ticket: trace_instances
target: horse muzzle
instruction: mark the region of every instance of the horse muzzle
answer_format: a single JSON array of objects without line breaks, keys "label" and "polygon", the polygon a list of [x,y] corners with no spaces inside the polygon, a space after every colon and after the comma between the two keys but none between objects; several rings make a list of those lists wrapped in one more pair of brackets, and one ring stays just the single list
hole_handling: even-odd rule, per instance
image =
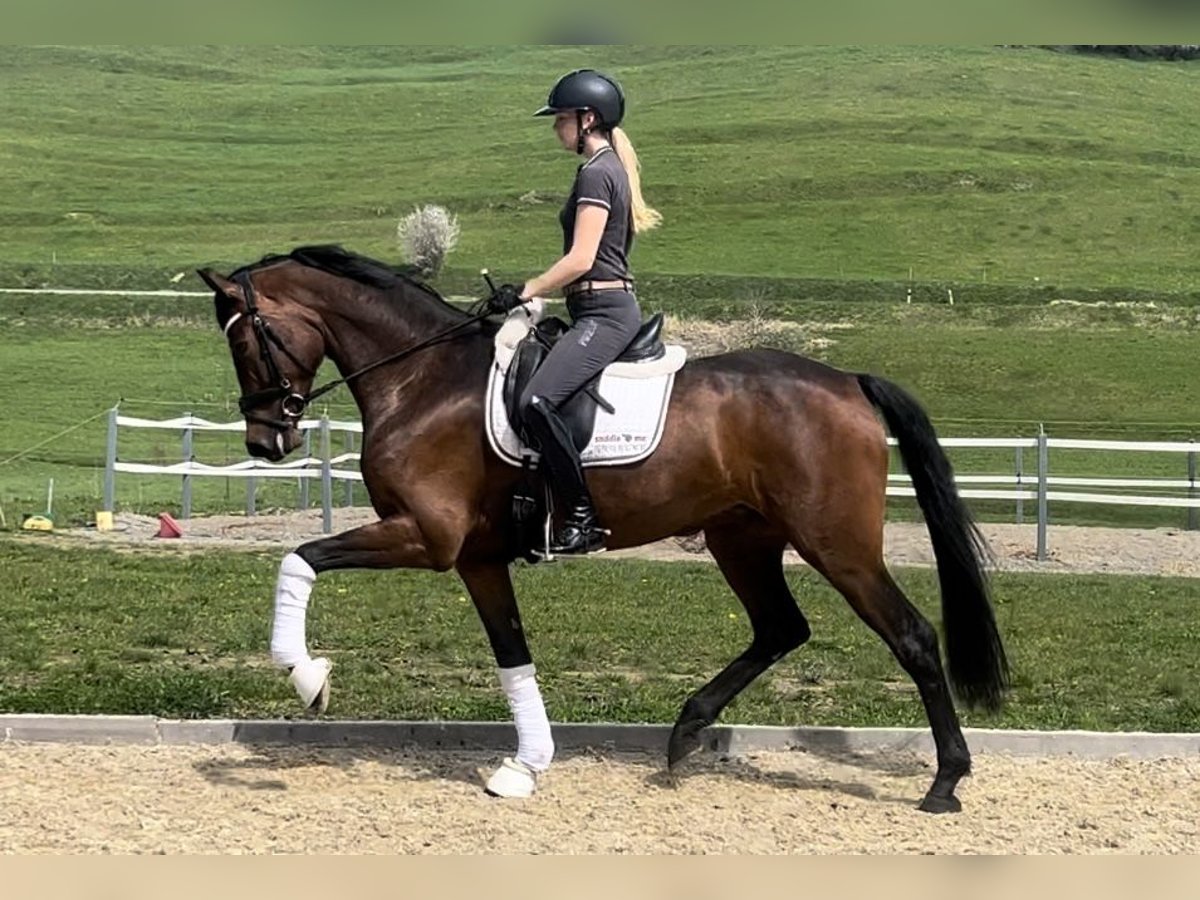
[{"label": "horse muzzle", "polygon": [[251,457],[263,459],[272,462],[279,462],[302,443],[302,436],[294,423],[284,430],[259,423],[247,423],[245,447]]}]

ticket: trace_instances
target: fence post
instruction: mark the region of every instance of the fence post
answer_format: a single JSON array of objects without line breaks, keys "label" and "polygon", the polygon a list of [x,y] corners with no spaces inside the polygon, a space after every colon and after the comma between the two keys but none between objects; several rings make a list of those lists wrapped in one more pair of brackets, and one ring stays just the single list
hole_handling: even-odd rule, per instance
[{"label": "fence post", "polygon": [[323,534],[330,534],[332,529],[332,474],[330,428],[329,420],[327,415],[322,415],[320,422],[320,447],[322,462],[321,493],[322,497],[323,525]]},{"label": "fence post", "polygon": [[108,417],[105,472],[103,490],[103,510],[110,512],[114,511],[115,493],[115,466],[117,459],[117,429],[118,405],[109,410]]},{"label": "fence post", "polygon": [[246,479],[246,513],[247,517],[252,517],[256,516],[256,494],[257,480],[255,476],[251,476]]},{"label": "fence post", "polygon": [[1042,562],[1047,558],[1047,539],[1046,534],[1048,522],[1048,439],[1043,425],[1039,423],[1038,446],[1038,512],[1037,535],[1037,559]]},{"label": "fence post", "polygon": [[[344,486],[344,507],[353,507],[353,497],[354,483],[353,479],[346,478]],[[345,450],[347,454],[354,453],[354,448],[355,440],[353,431],[347,430],[345,433]]]},{"label": "fence post", "polygon": [[[309,508],[309,480],[306,476],[300,478],[300,500],[299,505],[300,509],[305,510]],[[311,429],[306,429],[303,433],[303,454],[306,461],[311,455]]]},{"label": "fence post", "polygon": [[1023,447],[1017,446],[1015,452],[1015,462],[1016,486],[1018,494],[1016,501],[1016,524],[1023,524]]},{"label": "fence post", "polygon": [[[192,492],[191,475],[184,473],[182,481],[181,516],[184,520],[190,518],[192,503]],[[188,464],[193,459],[193,430],[190,424],[183,430],[183,443],[182,454],[184,463]],[[190,411],[184,414],[190,420],[192,415]]]},{"label": "fence post", "polygon": [[[1189,482],[1188,495],[1189,499],[1194,500],[1196,497],[1196,451],[1193,449],[1188,451],[1187,455],[1188,477]],[[1197,519],[1198,509],[1193,506],[1188,508],[1187,521],[1187,530],[1197,530]],[[1189,443],[1194,445],[1194,439],[1190,439]]]}]

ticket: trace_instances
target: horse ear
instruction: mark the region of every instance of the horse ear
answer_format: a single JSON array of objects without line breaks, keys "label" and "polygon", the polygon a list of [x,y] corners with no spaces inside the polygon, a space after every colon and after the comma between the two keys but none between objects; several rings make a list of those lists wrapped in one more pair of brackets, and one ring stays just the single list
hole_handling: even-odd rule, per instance
[{"label": "horse ear", "polygon": [[241,287],[232,281],[210,269],[197,269],[197,273],[206,284],[216,292],[231,300],[244,300]]}]

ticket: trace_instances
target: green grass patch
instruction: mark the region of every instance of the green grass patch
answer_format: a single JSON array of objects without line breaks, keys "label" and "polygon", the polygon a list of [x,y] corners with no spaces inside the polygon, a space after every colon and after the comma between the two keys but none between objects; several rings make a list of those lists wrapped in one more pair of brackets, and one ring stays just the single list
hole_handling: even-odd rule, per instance
[{"label": "green grass patch", "polygon": [[[981,296],[1027,296],[1044,290],[1140,292],[1158,296],[1194,293],[1200,266],[1194,254],[1200,186],[1200,141],[1190,123],[1195,68],[1001,47],[605,47],[586,48],[586,61],[619,74],[630,98],[627,125],[643,159],[647,198],[665,214],[665,227],[638,243],[634,267],[668,292],[671,279],[683,279],[691,296],[728,297],[726,276],[803,280],[824,300],[851,284],[916,282],[935,291],[948,284]],[[0,62],[5,115],[0,123],[0,271],[9,279],[88,286],[166,286],[168,277],[201,263],[235,264],[303,242],[337,240],[382,257],[394,254],[394,222],[416,203],[439,201],[461,216],[463,235],[454,278],[477,286],[480,265],[515,278],[548,265],[559,242],[555,213],[576,162],[557,146],[545,121],[529,116],[557,76],[585,61],[580,49],[563,47],[262,47],[251,57],[236,47],[15,47]]]},{"label": "green grass patch", "polygon": [[[260,553],[154,554],[38,546],[33,540],[0,540],[0,710],[8,712],[146,714],[178,717],[295,715],[297,705],[284,678],[270,666],[267,650],[277,555]],[[965,714],[966,724],[990,727],[1181,731],[1200,729],[1200,665],[1195,649],[1200,630],[1194,583],[1184,579],[999,574],[995,579],[996,612],[1014,666],[1015,688],[1007,709],[998,716]],[[685,698],[743,649],[751,636],[745,614],[712,565],[595,561],[514,570],[525,623],[551,717],[561,721],[672,722]],[[322,575],[309,612],[310,647],[336,660],[334,717],[507,720],[486,638],[460,582],[450,574],[354,571]],[[924,715],[914,688],[882,643],[856,618],[842,598],[811,572],[796,569],[788,579],[815,632],[809,644],[776,666],[730,706],[722,721],[782,725],[924,725]],[[935,623],[940,621],[932,572],[904,569],[898,576],[911,597]]]}]

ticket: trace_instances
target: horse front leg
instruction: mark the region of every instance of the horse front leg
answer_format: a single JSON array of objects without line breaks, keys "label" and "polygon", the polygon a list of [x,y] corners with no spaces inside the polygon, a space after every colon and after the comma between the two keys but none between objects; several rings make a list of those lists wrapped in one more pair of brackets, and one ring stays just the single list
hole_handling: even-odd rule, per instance
[{"label": "horse front leg", "polygon": [[459,563],[458,571],[473,601],[491,644],[498,668],[501,687],[505,694],[517,730],[518,748],[515,757],[507,757],[487,782],[486,789],[489,794],[500,797],[529,797],[536,789],[538,777],[548,769],[555,751],[549,722],[536,678],[536,671],[526,642],[508,566],[496,563],[480,564]]},{"label": "horse front leg", "polygon": [[288,673],[291,682],[305,708],[321,714],[327,709],[329,697],[329,679],[333,663],[323,657],[313,659],[309,654],[306,641],[306,613],[315,580],[319,572],[342,568],[423,568],[444,571],[450,568],[459,547],[448,541],[433,545],[424,535],[413,517],[405,515],[391,517],[330,537],[306,543],[287,555],[281,563],[275,589],[274,614],[270,647],[273,662]]}]

